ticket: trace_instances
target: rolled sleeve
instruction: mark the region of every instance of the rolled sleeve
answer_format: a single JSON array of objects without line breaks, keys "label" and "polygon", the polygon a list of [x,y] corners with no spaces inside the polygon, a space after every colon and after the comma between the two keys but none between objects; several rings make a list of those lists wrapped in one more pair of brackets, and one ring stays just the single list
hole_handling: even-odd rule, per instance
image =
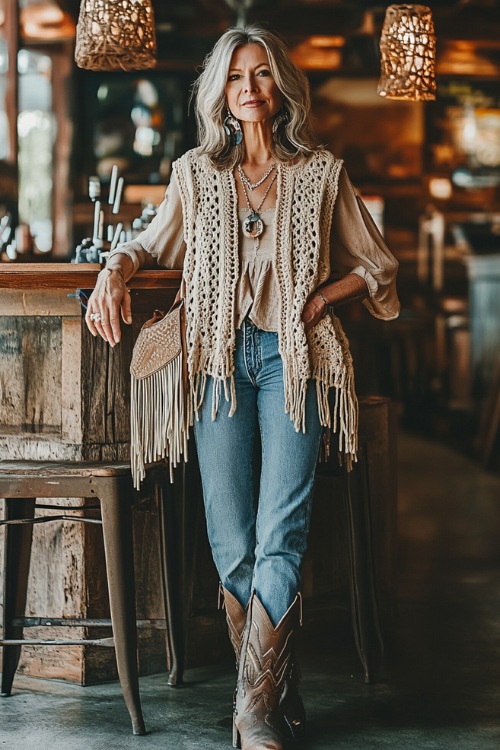
[{"label": "rolled sleeve", "polygon": [[173,270],[182,270],[185,253],[185,245],[183,233],[183,224],[181,200],[178,186],[174,173],[163,200],[159,207],[156,215],[146,229],[137,236],[134,240],[120,244],[109,254],[109,259],[121,254],[129,257],[134,264],[134,273],[141,267],[147,267],[155,264]]},{"label": "rolled sleeve", "polygon": [[330,262],[332,277],[341,278],[349,273],[355,273],[365,279],[369,296],[363,303],[373,316],[386,320],[394,319],[399,315],[400,307],[396,289],[396,278],[398,262],[387,247],[367,208],[357,194],[343,167],[339,179],[338,194],[333,213],[332,222],[330,250]]}]

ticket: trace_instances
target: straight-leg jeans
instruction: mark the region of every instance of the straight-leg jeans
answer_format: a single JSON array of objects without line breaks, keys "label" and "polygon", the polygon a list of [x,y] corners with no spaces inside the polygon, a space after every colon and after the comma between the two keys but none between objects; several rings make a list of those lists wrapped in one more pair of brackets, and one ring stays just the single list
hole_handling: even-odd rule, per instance
[{"label": "straight-leg jeans", "polygon": [[[277,624],[300,590],[301,562],[306,549],[310,518],[315,470],[321,436],[315,384],[309,381],[306,400],[306,432],[298,432],[285,409],[282,360],[278,350],[277,333],[262,331],[246,319],[236,334],[235,379],[237,406],[234,415],[229,418],[230,403],[221,397],[216,418],[212,419],[212,378],[207,379],[205,395],[194,429],[201,475],[209,540],[221,582],[245,607],[253,590],[264,605],[273,623]],[[255,442],[260,433],[262,459],[258,501],[254,495],[254,468]]]}]

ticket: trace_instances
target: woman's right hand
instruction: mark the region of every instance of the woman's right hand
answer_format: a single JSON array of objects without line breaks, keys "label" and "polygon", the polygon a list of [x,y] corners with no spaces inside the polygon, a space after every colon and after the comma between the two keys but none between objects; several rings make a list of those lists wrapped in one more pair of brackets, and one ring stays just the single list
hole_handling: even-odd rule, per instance
[{"label": "woman's right hand", "polygon": [[95,336],[99,335],[113,347],[119,342],[121,337],[120,322],[120,314],[126,324],[132,324],[131,303],[129,290],[127,289],[122,269],[117,267],[114,268],[105,268],[99,273],[95,288],[88,301],[85,319],[90,332]]}]

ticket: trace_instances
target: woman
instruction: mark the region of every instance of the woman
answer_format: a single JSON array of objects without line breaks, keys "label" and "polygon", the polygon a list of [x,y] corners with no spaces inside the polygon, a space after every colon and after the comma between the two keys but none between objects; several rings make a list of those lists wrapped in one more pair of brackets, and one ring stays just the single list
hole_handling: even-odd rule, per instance
[{"label": "woman", "polygon": [[[90,330],[114,345],[120,341],[120,312],[125,323],[132,322],[126,281],[153,256],[160,266],[183,269],[186,291],[187,353],[192,417],[201,472],[209,538],[224,593],[228,628],[239,668],[234,708],[234,745],[249,750],[280,750],[285,735],[300,736],[306,723],[292,650],[292,636],[300,618],[300,570],[308,533],[314,473],[323,425],[338,430],[340,447],[349,462],[355,457],[357,408],[348,346],[337,318],[327,310],[350,300],[361,299],[377,318],[392,319],[400,312],[394,284],[397,265],[355,194],[340,161],[318,146],[311,129],[307,78],[291,63],[283,42],[272,32],[252,26],[228,30],[215,45],[194,88],[200,145],[175,162],[171,182],[154,222],[134,241],[121,245],[111,254],[88,305],[87,320]],[[252,462],[256,437],[261,439],[262,459],[258,505],[254,502]],[[334,388],[335,406],[330,416],[328,393]]]}]

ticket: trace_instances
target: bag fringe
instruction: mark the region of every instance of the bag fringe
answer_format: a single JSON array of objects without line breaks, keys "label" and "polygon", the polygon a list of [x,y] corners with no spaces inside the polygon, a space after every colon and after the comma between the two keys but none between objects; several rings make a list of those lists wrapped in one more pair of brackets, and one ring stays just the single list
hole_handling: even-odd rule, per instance
[{"label": "bag fringe", "polygon": [[183,364],[182,351],[165,366],[151,375],[142,379],[131,376],[131,468],[134,486],[137,490],[146,473],[144,465],[168,458],[170,473],[170,481],[173,482],[173,469],[180,463],[182,454],[187,461],[187,443],[188,439],[190,410],[186,402],[183,381]]}]

